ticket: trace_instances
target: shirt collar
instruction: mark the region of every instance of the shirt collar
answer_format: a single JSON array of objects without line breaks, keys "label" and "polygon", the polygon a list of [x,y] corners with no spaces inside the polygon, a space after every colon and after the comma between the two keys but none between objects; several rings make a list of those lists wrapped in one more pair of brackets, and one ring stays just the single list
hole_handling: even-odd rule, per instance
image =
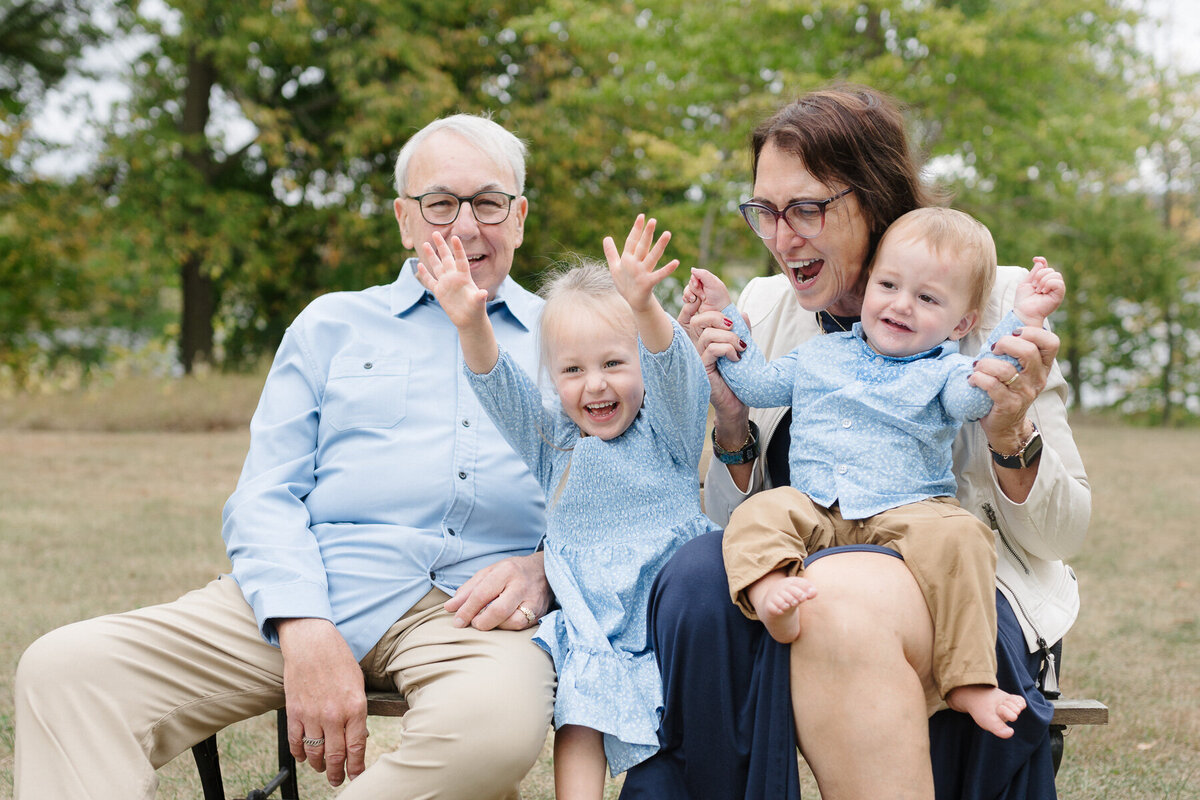
[{"label": "shirt collar", "polygon": [[[508,275],[498,289],[495,299],[488,303],[489,312],[501,307],[506,308],[515,320],[527,330],[534,331],[540,315],[541,301],[537,296],[523,288]],[[430,302],[436,302],[432,295],[422,286],[416,275],[417,258],[408,258],[402,266],[398,278],[391,286],[391,311],[394,316],[405,313],[427,296]]]},{"label": "shirt collar", "polygon": [[959,353],[958,341],[948,339],[923,352],[907,356],[898,357],[888,356],[876,353],[867,341],[861,322],[855,322],[852,329],[852,335],[861,342],[863,347],[867,349],[871,355],[875,355],[900,363],[910,362],[928,358],[935,358],[944,354]]}]

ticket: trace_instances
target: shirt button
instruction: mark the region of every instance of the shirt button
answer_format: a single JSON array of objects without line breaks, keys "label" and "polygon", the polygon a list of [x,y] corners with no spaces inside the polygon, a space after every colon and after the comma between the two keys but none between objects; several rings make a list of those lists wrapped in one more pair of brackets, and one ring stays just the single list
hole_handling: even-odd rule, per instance
[{"label": "shirt button", "polygon": [[435,571],[430,571],[429,573],[429,577],[431,581],[436,580],[436,575]]},{"label": "shirt button", "polygon": [[838,473],[843,475],[847,473],[848,469],[847,465],[842,464],[837,467]]},{"label": "shirt button", "polygon": [[461,423],[463,427],[470,427],[470,421],[467,419],[463,419]]},{"label": "shirt button", "polygon": [[464,471],[459,471],[457,474],[460,479],[466,479],[467,475],[468,474]]},{"label": "shirt button", "polygon": [[450,528],[446,530],[450,536],[454,536],[456,535],[456,531],[454,529]]},{"label": "shirt button", "polygon": [[365,362],[364,361],[363,367],[364,369],[369,370],[373,368],[373,362],[369,361]]},{"label": "shirt button", "polygon": [[852,425],[852,421],[848,418],[842,420],[842,424],[843,428],[850,428]]}]

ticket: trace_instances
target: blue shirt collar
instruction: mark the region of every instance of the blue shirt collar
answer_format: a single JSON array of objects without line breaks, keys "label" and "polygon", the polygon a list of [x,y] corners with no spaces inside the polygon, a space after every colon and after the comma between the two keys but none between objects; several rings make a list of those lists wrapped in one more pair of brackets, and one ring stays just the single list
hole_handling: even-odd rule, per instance
[{"label": "blue shirt collar", "polygon": [[861,322],[855,322],[851,334],[861,342],[863,347],[867,348],[871,354],[899,363],[905,363],[952,353],[959,353],[958,341],[948,339],[923,352],[907,356],[899,357],[888,356],[876,353],[867,341]]},{"label": "blue shirt collar", "polygon": [[[541,301],[536,295],[526,290],[508,275],[498,289],[495,299],[488,303],[489,312],[499,307],[507,308],[512,317],[527,330],[531,331],[535,329],[540,315]],[[408,258],[402,266],[398,277],[391,287],[391,311],[393,315],[402,314],[410,309],[428,295],[431,302],[436,302],[416,277],[416,266],[419,261],[415,258]]]}]

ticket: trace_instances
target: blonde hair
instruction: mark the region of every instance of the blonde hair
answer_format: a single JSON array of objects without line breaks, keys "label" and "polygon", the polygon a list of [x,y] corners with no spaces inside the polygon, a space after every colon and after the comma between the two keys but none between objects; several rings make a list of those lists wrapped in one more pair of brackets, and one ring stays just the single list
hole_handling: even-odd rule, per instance
[{"label": "blonde hair", "polygon": [[995,282],[997,267],[997,255],[994,241],[987,227],[970,215],[958,210],[941,207],[926,207],[913,210],[899,217],[887,228],[876,252],[877,257],[885,242],[893,238],[922,241],[934,254],[950,256],[953,262],[966,272],[971,288],[968,304],[968,310],[981,312]]},{"label": "blonde hair", "polygon": [[545,301],[541,319],[539,342],[539,353],[542,369],[550,369],[554,333],[559,325],[570,324],[578,315],[581,309],[592,311],[610,321],[614,327],[628,331],[631,336],[636,337],[637,331],[632,311],[615,286],[607,265],[598,260],[575,255],[554,267],[548,272],[539,289],[539,294]]}]

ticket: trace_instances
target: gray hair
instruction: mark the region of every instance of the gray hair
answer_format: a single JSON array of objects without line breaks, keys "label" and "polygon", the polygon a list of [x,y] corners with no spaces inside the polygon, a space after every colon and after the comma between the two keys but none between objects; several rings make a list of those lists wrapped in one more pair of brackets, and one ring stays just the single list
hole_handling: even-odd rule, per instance
[{"label": "gray hair", "polygon": [[488,117],[470,114],[457,114],[433,121],[409,138],[398,154],[394,168],[395,188],[398,196],[404,196],[409,164],[414,153],[427,138],[440,131],[450,131],[464,138],[482,152],[495,160],[497,164],[506,164],[512,169],[516,182],[516,195],[524,195],[526,143]]}]

